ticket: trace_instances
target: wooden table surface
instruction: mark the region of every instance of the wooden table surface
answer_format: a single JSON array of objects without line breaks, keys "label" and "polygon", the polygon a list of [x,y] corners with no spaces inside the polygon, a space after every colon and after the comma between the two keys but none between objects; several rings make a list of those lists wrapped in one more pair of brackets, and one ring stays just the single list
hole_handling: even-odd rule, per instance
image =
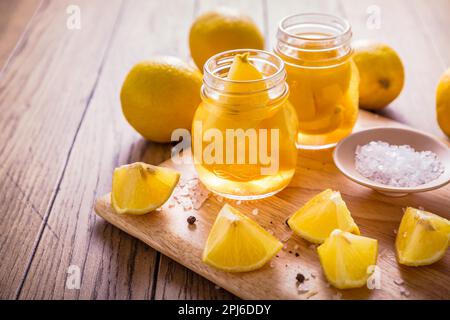
[{"label": "wooden table surface", "polygon": [[[349,19],[353,27],[355,39],[368,38],[381,40],[393,46],[402,57],[406,71],[406,84],[401,96],[381,114],[442,137],[435,120],[435,87],[440,76],[450,65],[450,0],[288,0],[284,1],[262,0],[234,1],[188,0],[0,0],[0,273],[0,299],[234,299],[232,295],[108,224],[94,214],[92,208],[95,199],[110,190],[112,170],[119,165],[140,160],[157,164],[169,157],[169,146],[146,142],[127,125],[120,111],[119,91],[125,76],[134,63],[154,55],[169,54],[189,59],[188,30],[194,18],[206,10],[222,5],[239,8],[253,17],[265,34],[268,49],[273,47],[277,24],[283,16],[297,12],[313,11],[330,12]],[[79,7],[81,15],[81,29],[71,29],[66,26],[71,4]],[[81,271],[81,285],[78,289],[66,284],[74,268]]]}]

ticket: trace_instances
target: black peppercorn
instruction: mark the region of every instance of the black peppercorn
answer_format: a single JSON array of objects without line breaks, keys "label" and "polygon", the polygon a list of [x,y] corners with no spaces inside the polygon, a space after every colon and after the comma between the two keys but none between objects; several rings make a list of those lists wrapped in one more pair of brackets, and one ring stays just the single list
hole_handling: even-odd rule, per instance
[{"label": "black peppercorn", "polygon": [[193,225],[196,221],[196,217],[194,216],[190,216],[187,218],[187,222],[191,225]]},{"label": "black peppercorn", "polygon": [[303,274],[299,273],[296,275],[296,279],[300,284],[304,282],[305,280],[305,276]]}]

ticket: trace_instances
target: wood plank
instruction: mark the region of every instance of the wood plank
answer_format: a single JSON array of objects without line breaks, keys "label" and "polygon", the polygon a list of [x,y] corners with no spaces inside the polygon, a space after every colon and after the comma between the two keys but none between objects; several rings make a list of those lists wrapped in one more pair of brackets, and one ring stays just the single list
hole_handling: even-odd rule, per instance
[{"label": "wood plank", "polygon": [[0,70],[2,69],[25,30],[42,0],[18,0],[12,1],[4,0],[0,2],[0,44],[1,42],[0,51]]},{"label": "wood plank", "polygon": [[450,42],[447,40],[450,39],[450,21],[448,18],[448,12],[450,12],[450,1],[444,0],[426,1],[414,0],[414,7],[420,19],[420,24],[419,28],[425,33],[432,45],[434,50],[440,58],[439,61],[442,68],[442,73],[450,67]]},{"label": "wood plank", "polygon": [[[327,188],[331,188],[340,191],[363,235],[377,239],[379,243],[379,255],[377,264],[382,275],[381,290],[371,290],[364,288],[340,291],[344,299],[450,299],[448,266],[450,262],[450,254],[446,255],[442,260],[430,266],[417,268],[398,265],[395,258],[394,244],[396,235],[394,231],[398,228],[403,213],[402,208],[408,206],[421,207],[450,219],[449,205],[450,184],[440,189],[420,194],[412,194],[402,198],[390,198],[356,184],[343,176],[334,165],[330,150],[318,152],[299,152],[296,174],[288,187],[276,195],[263,200],[238,203],[233,201],[226,201],[239,208],[243,213],[248,214],[266,229],[272,231],[277,238],[285,242],[285,249],[279,252],[269,265],[253,272],[235,274],[222,272],[206,265],[200,260],[207,236],[218,212],[225,202],[211,196],[199,210],[186,210],[175,201],[169,202],[163,206],[161,211],[142,216],[118,215],[110,207],[110,194],[98,199],[95,208],[96,212],[106,220],[231,292],[244,299],[308,299],[306,295],[298,294],[296,287],[296,274],[300,272],[309,276],[308,284],[316,294],[310,299],[332,299],[338,291],[328,286],[324,276],[315,250],[311,248],[309,243],[294,235],[285,224],[285,220],[314,195]],[[359,129],[382,125],[395,127],[399,124],[385,118],[375,116],[367,112],[360,112]],[[196,176],[193,166],[188,164],[176,164],[169,160],[163,164],[174,168],[182,173],[182,180]],[[401,294],[400,288],[394,281],[403,279],[405,288],[411,293],[407,298]],[[194,228],[188,226],[186,218],[190,215],[195,215],[198,219]],[[254,208],[259,208],[258,216],[250,215]],[[182,197],[180,189],[175,189],[174,196]]]},{"label": "wood plank", "polygon": [[121,0],[109,1],[107,15],[103,3],[81,0],[77,2],[82,9],[82,30],[67,30],[66,25],[66,8],[72,1],[47,0],[40,7],[28,29],[3,72],[0,79],[0,168],[0,178],[3,182],[0,186],[0,258],[2,262],[0,266],[0,298],[16,298],[26,274],[36,246],[39,242],[56,194],[78,129],[90,100],[120,7]]},{"label": "wood plank", "polygon": [[[163,255],[161,257],[155,299],[234,299],[235,297],[221,289],[209,281]],[[262,0],[241,1],[237,0],[230,1],[228,0],[200,0],[196,2],[196,8],[195,17],[209,10],[212,10],[218,7],[228,7],[237,9],[250,16],[259,27],[264,34],[267,32],[266,27]]]},{"label": "wood plank", "polygon": [[[412,1],[402,0],[397,1],[381,0],[365,0],[361,1],[341,0],[343,13],[352,25],[355,40],[366,38],[384,42],[392,46],[399,54],[403,61],[405,69],[405,86],[400,96],[387,108],[379,113],[388,117],[409,125],[426,131],[442,137],[444,136],[438,127],[435,112],[435,92],[437,82],[445,67],[450,65],[447,57],[447,66],[443,65],[442,54],[444,47],[437,50],[436,44],[440,43],[443,47],[448,41],[448,30],[434,29],[428,24],[430,19],[435,19],[435,16],[429,17],[427,23],[421,22],[421,16],[428,14],[425,10],[428,6],[440,8],[435,10],[442,11],[440,20],[447,19],[445,9],[448,5],[438,4],[433,1],[422,2],[424,14],[419,13]],[[367,8],[374,5],[381,9],[381,24],[379,29],[367,28]]]},{"label": "wood plank", "polygon": [[[158,164],[169,156],[169,146],[145,142],[126,122],[121,111],[119,93],[125,76],[134,64],[157,54],[183,55],[187,52],[186,41],[190,19],[180,19],[180,13],[193,13],[193,2],[183,1],[173,1],[167,2],[141,0],[124,2],[120,19],[95,92],[76,141],[48,221],[23,288],[20,299],[149,299],[153,297],[154,280],[158,254],[141,242],[98,219],[92,211],[92,205],[96,196],[110,189],[113,169],[123,164],[138,161]],[[70,290],[65,285],[69,265],[78,265],[82,271],[81,290]]]}]

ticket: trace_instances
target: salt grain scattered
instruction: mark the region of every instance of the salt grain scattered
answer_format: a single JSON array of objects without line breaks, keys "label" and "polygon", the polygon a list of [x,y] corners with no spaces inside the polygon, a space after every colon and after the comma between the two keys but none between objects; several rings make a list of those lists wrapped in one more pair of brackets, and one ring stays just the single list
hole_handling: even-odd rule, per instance
[{"label": "salt grain scattered", "polygon": [[394,282],[396,285],[400,285],[399,286],[404,284],[404,281],[401,279],[395,279]]},{"label": "salt grain scattered", "polygon": [[336,292],[336,294],[332,296],[332,300],[341,300],[342,296],[342,293],[340,292]]},{"label": "salt grain scattered", "polygon": [[287,233],[283,235],[283,237],[279,240],[284,243],[288,241],[291,237],[293,233],[292,231],[291,231]]},{"label": "salt grain scattered", "polygon": [[194,177],[188,179],[184,179],[178,184],[173,197],[172,196],[173,202],[169,206],[170,209],[176,205],[181,206],[184,211],[190,211],[193,209],[198,210],[210,196],[210,192],[202,185],[198,178]]},{"label": "salt grain scattered", "polygon": [[426,151],[416,152],[410,145],[391,145],[385,142],[379,141],[373,141],[365,145],[357,147],[355,154],[355,164],[357,171],[365,177],[375,182],[396,187],[413,187],[421,185],[437,179],[445,170],[444,166],[441,162],[436,154],[430,151]]},{"label": "salt grain scattered", "polygon": [[237,205],[241,205],[242,203],[241,199],[240,201],[239,199],[236,203]]},{"label": "salt grain scattered", "polygon": [[410,295],[410,291],[407,290],[403,287],[401,287],[400,290],[400,294],[406,297],[409,297]]},{"label": "salt grain scattered", "polygon": [[255,216],[258,215],[259,210],[260,209],[256,208],[252,210],[252,214]]}]

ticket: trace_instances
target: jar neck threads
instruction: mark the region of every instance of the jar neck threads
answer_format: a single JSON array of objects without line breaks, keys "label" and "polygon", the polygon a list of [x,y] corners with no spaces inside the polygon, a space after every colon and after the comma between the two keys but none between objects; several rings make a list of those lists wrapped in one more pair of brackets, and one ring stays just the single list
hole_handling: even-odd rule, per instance
[{"label": "jar neck threads", "polygon": [[[210,58],[204,65],[204,71],[202,91],[202,95],[204,99],[210,100],[217,104],[234,106],[241,105],[247,105],[247,108],[255,107],[262,107],[268,103],[269,104],[288,95],[288,88],[286,82],[286,73],[283,61],[276,55],[265,51],[253,49],[238,49],[220,53]],[[248,53],[248,59],[263,75],[263,79],[242,81],[228,79],[227,76],[235,56],[239,55]],[[261,99],[262,95],[268,99]]]},{"label": "jar neck threads", "polygon": [[303,14],[298,14],[286,17],[280,22],[277,34],[277,44],[275,50],[279,55],[284,57],[296,64],[309,67],[331,65],[338,64],[342,61],[347,59],[352,53],[351,43],[352,33],[350,25],[347,20],[332,15],[324,14],[307,13]]}]

